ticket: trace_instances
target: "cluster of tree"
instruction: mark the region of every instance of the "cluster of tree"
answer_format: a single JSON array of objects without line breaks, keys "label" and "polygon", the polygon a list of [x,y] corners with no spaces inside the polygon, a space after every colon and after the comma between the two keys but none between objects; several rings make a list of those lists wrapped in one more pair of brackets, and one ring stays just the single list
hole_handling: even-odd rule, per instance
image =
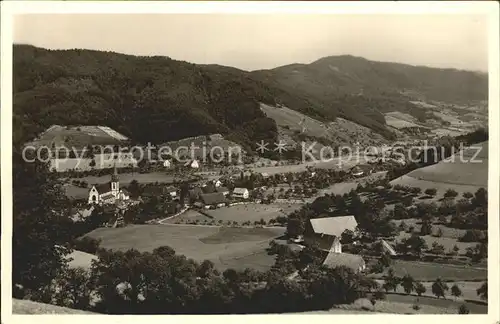
[{"label": "cluster of tree", "polygon": [[25,45],[15,45],[14,50],[14,70],[16,76],[14,82],[14,120],[16,132],[15,142],[19,144],[31,139],[53,124],[66,125],[99,125],[106,119],[107,125],[138,142],[145,143],[150,142],[159,144],[171,140],[198,135],[218,133],[227,135],[239,143],[243,143],[251,150],[254,143],[263,139],[274,143],[277,135],[276,124],[259,109],[259,102],[274,104],[277,97],[290,97],[291,108],[298,108],[309,103],[303,99],[293,100],[294,95],[271,87],[248,77],[241,71],[215,67],[205,67],[173,60],[166,57],[137,57],[113,53],[81,50],[51,51]]},{"label": "cluster of tree", "polygon": [[177,254],[170,247],[160,247],[151,252],[141,253],[137,251],[117,252],[100,249],[98,253],[99,259],[93,262],[90,270],[62,268],[49,283],[36,289],[26,289],[18,290],[18,296],[57,305],[109,314],[212,314],[245,313],[278,313],[328,309],[337,304],[351,303],[364,295],[363,284],[367,279],[344,267],[332,268],[312,266],[300,272],[297,278],[289,279],[276,267],[265,273],[249,269],[242,271],[229,269],[220,273],[210,261],[197,262]]},{"label": "cluster of tree", "polygon": [[88,183],[86,181],[72,180],[72,184],[75,186],[83,188],[87,188],[88,187]]},{"label": "cluster of tree", "polygon": [[[392,268],[390,268],[384,278],[384,282],[381,287],[387,292],[391,291],[396,292],[399,285],[401,286],[406,294],[410,294],[415,293],[419,296],[426,293],[427,289],[422,282],[415,280],[411,275],[407,274],[401,277],[396,276]],[[438,298],[444,298],[449,290],[453,298],[457,299],[463,295],[462,291],[458,285],[454,284],[450,287],[447,283],[440,278],[437,278],[431,285],[431,293]],[[487,300],[487,282],[484,282],[481,287],[477,289],[477,294],[482,300]]]},{"label": "cluster of tree", "polygon": [[479,129],[467,134],[456,136],[456,140],[464,144],[465,145],[470,145],[488,141],[489,136],[488,135],[488,130],[483,128],[479,128]]},{"label": "cluster of tree", "polygon": [[[461,199],[456,202],[452,199],[444,199],[439,205],[434,202],[429,203],[421,202],[410,207],[406,207],[401,203],[397,203],[394,208],[392,215],[395,219],[403,219],[416,218],[429,223],[438,218],[442,224],[450,227],[474,230],[481,230],[483,231],[487,229],[487,203],[488,195],[486,189],[480,188],[474,194],[466,192]],[[446,220],[446,216],[451,216],[450,222]]]}]

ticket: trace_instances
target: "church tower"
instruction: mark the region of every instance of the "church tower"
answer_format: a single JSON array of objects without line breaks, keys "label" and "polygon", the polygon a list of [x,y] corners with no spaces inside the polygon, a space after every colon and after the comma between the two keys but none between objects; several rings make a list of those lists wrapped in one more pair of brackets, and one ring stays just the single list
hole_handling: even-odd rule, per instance
[{"label": "church tower", "polygon": [[115,164],[114,169],[114,171],[111,177],[111,190],[114,196],[117,197],[119,192],[119,182],[117,170]]}]

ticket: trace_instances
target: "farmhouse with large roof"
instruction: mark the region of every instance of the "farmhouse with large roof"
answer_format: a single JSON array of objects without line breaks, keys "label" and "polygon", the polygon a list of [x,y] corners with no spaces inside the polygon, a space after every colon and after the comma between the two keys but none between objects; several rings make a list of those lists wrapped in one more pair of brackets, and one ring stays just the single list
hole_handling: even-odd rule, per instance
[{"label": "farmhouse with large roof", "polygon": [[343,232],[349,230],[355,233],[357,225],[358,225],[354,216],[348,216],[328,217],[322,218],[310,219],[309,223],[307,223],[304,234],[304,239],[306,243],[310,244],[318,245],[319,249],[326,251],[331,251],[337,253],[342,253],[342,248],[340,240]]}]

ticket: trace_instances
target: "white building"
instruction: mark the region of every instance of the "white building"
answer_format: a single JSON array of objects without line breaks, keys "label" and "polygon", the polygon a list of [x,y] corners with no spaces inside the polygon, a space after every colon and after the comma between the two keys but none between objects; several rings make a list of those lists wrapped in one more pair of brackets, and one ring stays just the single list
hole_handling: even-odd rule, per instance
[{"label": "white building", "polygon": [[163,162],[163,166],[166,168],[170,168],[171,166],[171,162],[170,160],[166,160]]},{"label": "white building", "polygon": [[119,188],[119,181],[117,172],[115,167],[112,177],[111,175],[111,182],[97,185],[93,185],[89,192],[88,203],[91,204],[110,204],[114,203],[118,200],[125,201],[130,199],[129,193],[125,190]]},{"label": "white building", "polygon": [[245,188],[235,188],[232,194],[233,198],[248,199],[249,197],[249,190]]},{"label": "white building", "polygon": [[191,161],[187,161],[184,166],[193,168],[194,169],[198,169],[199,167],[199,162],[196,160],[189,160]]}]

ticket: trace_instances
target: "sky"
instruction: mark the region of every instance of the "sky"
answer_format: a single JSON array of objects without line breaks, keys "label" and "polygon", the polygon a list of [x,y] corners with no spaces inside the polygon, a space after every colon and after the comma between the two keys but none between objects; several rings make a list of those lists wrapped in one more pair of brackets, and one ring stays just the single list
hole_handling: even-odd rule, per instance
[{"label": "sky", "polygon": [[488,70],[488,27],[486,17],[469,15],[349,15],[247,14],[102,14],[32,14],[16,16],[14,20],[13,39],[15,43],[29,44],[50,49],[68,49],[75,48],[103,50],[136,55],[159,55],[199,64],[217,64],[236,67],[245,70],[267,69],[294,63],[309,63],[326,56],[348,54],[378,61],[395,62],[436,67],[484,71]]}]

